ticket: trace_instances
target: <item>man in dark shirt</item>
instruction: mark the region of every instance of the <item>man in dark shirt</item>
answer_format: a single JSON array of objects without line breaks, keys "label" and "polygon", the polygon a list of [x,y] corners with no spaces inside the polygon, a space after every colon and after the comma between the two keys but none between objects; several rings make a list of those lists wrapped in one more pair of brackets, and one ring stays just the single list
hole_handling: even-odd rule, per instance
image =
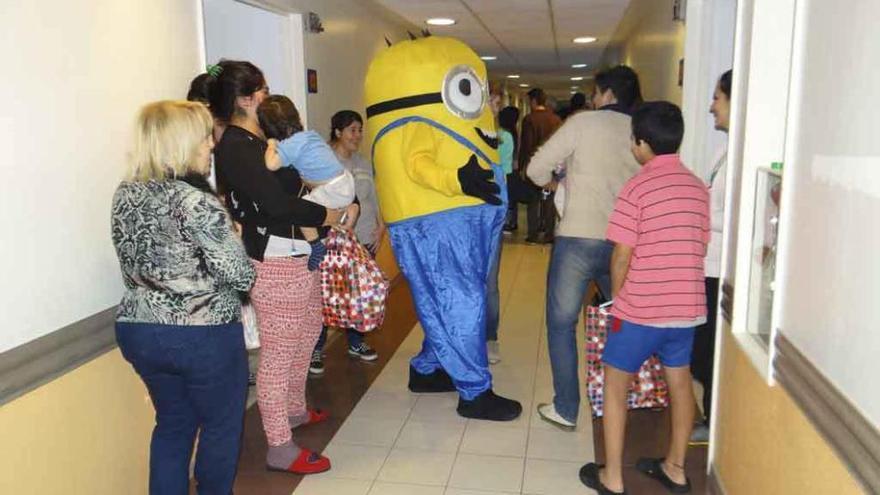
[{"label": "man in dark shirt", "polygon": [[[561,119],[551,110],[546,107],[546,96],[543,90],[539,88],[534,88],[528,92],[530,113],[524,117],[522,124],[519,159],[519,171],[524,179],[528,164],[533,154],[562,124]],[[552,239],[556,218],[556,212],[553,203],[553,192],[543,194],[539,200],[529,203],[527,208],[528,224],[528,231],[526,242],[537,243],[539,229],[543,227],[546,242]]]}]

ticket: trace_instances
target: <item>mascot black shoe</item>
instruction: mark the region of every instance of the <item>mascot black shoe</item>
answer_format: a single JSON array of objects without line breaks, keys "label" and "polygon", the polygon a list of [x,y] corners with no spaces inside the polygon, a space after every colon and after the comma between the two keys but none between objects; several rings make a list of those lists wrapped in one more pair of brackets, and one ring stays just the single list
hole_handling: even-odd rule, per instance
[{"label": "mascot black shoe", "polygon": [[410,366],[410,371],[408,389],[414,393],[429,393],[452,392],[457,390],[448,374],[441,368],[429,374],[421,374],[416,371],[413,366]]},{"label": "mascot black shoe", "polygon": [[457,411],[460,416],[472,419],[488,420],[493,421],[511,421],[516,419],[521,415],[522,409],[521,404],[517,401],[498,396],[490,389],[489,389],[477,396],[472,400],[465,400],[460,397]]}]

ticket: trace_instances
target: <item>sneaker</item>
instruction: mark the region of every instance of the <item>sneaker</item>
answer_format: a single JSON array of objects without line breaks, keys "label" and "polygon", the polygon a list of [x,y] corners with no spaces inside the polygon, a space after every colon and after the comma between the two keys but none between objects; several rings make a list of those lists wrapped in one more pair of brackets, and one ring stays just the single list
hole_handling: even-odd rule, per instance
[{"label": "sneaker", "polygon": [[317,350],[312,352],[312,357],[310,363],[309,370],[310,374],[316,375],[320,375],[324,373],[324,366],[322,352]]},{"label": "sneaker", "polygon": [[501,361],[499,344],[498,341],[488,341],[487,344],[488,362],[493,365],[498,363]]},{"label": "sneaker", "polygon": [[538,404],[537,411],[541,419],[565,431],[572,431],[576,428],[576,424],[567,420],[557,413],[553,404],[548,404]]},{"label": "sneaker", "polygon": [[692,432],[690,437],[689,444],[693,446],[702,445],[708,445],[709,441],[709,426],[703,422],[699,422],[694,425]]},{"label": "sneaker", "polygon": [[378,357],[377,352],[364,342],[361,342],[360,344],[352,346],[353,345],[349,345],[348,354],[353,357],[359,357],[363,361],[375,361]]}]

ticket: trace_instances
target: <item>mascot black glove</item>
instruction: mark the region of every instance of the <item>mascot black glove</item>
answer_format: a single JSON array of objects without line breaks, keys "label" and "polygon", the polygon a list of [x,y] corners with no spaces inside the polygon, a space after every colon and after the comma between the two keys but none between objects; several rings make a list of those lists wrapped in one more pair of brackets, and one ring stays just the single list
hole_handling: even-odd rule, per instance
[{"label": "mascot black glove", "polygon": [[313,271],[317,270],[321,262],[327,254],[326,246],[319,240],[309,242],[311,249],[311,253],[309,257],[307,266],[309,271]]},{"label": "mascot black glove", "polygon": [[472,154],[467,163],[457,171],[458,180],[464,194],[478,198],[492,205],[501,205],[502,201],[498,196],[500,189],[498,185],[492,180],[494,176],[492,171],[481,168],[478,164],[476,156]]}]

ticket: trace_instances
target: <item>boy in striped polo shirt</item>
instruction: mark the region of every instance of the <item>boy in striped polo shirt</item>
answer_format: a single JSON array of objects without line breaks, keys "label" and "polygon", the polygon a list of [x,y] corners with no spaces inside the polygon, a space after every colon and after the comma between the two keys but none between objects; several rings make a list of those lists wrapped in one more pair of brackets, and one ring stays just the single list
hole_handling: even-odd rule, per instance
[{"label": "boy in striped polo shirt", "polygon": [[690,371],[691,351],[695,327],[705,322],[706,314],[703,262],[710,235],[708,192],[705,185],[682,164],[677,153],[683,134],[683,120],[679,107],[667,102],[650,102],[642,105],[632,116],[632,153],[643,168],[621,189],[605,235],[615,244],[611,264],[613,306],[611,314],[615,318],[603,354],[605,369],[604,398],[604,431],[606,466],[589,463],[580,470],[581,481],[602,494],[623,493],[622,460],[626,418],[626,394],[633,375],[651,354],[657,354],[663,365],[670,392],[672,424],[671,444],[665,459],[639,459],[638,470],[657,480],[673,493],[688,493],[691,487],[684,473],[685,455],[693,423],[695,402]]}]

